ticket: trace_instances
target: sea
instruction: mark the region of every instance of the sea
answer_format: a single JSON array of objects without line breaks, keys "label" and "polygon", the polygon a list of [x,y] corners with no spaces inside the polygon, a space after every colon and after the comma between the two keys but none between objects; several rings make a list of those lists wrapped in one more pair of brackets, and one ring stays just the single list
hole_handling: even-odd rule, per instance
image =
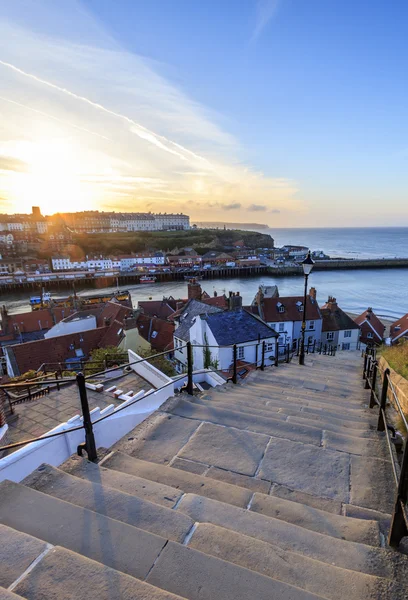
[{"label": "sea", "polygon": [[[364,270],[327,271],[313,272],[308,280],[317,290],[318,302],[322,304],[326,301],[329,295],[336,297],[340,307],[350,313],[359,314],[370,305],[377,315],[386,319],[394,320],[408,312],[408,269],[368,269]],[[408,258],[408,227],[381,228],[324,228],[258,229],[263,233],[269,233],[274,239],[277,247],[288,244],[309,246],[312,250],[322,250],[331,257],[360,258]],[[278,277],[263,276],[251,278],[239,278],[204,280],[201,283],[204,290],[213,296],[214,291],[221,293],[232,291],[241,293],[244,304],[250,304],[260,284],[278,284],[280,296],[303,294],[303,276]],[[178,282],[132,285],[128,286],[135,306],[139,300],[158,299],[165,297],[183,298],[187,297],[187,283],[183,281]],[[5,304],[10,312],[17,313],[29,310],[29,295],[25,293],[2,294],[1,304]],[[95,288],[79,290],[79,296],[95,293]],[[62,295],[66,292],[54,290],[55,295]],[[113,287],[97,291],[115,291]]]}]

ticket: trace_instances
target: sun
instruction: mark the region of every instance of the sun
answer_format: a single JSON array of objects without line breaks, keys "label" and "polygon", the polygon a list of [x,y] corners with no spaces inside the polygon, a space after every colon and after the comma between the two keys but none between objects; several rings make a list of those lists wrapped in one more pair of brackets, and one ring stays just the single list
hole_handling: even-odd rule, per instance
[{"label": "sun", "polygon": [[82,168],[80,155],[70,143],[65,140],[54,140],[31,143],[22,143],[15,149],[14,156],[27,164],[27,171],[11,173],[7,183],[8,190],[13,200],[13,211],[18,212],[30,212],[32,206],[39,206],[43,214],[52,214],[58,212],[73,212],[93,208],[95,198],[93,192],[82,180]]}]

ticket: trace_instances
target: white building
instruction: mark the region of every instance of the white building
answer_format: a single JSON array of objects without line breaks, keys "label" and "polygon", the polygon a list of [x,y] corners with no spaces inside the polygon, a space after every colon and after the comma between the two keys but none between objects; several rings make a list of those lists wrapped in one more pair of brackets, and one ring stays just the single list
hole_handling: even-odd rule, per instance
[{"label": "white building", "polygon": [[331,345],[341,350],[357,350],[360,336],[360,326],[337,305],[336,298],[329,296],[327,303],[320,308],[323,319],[321,340],[323,344]]},{"label": "white building", "polygon": [[79,333],[97,328],[96,316],[90,314],[86,312],[78,312],[64,319],[51,328],[44,334],[44,338],[48,339],[49,338],[70,334]]},{"label": "white building", "polygon": [[55,256],[57,257],[52,257],[51,261],[52,265],[52,270],[55,271],[69,270],[72,268],[70,258],[66,256]]}]

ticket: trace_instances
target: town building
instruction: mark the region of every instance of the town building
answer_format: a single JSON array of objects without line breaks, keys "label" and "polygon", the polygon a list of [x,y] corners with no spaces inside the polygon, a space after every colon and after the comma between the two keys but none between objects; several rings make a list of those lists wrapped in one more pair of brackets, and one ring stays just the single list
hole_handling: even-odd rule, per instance
[{"label": "town building", "polygon": [[366,345],[381,344],[384,338],[385,327],[378,317],[376,316],[371,307],[369,308],[353,320],[360,328],[360,341]]},{"label": "town building", "polygon": [[403,340],[408,340],[408,313],[393,323],[390,327],[390,340],[391,344],[397,343]]},{"label": "town building", "polygon": [[360,326],[340,308],[337,303],[336,298],[329,296],[327,302],[320,309],[323,319],[321,340],[322,344],[330,345],[342,350],[355,350],[358,348],[360,335]]}]

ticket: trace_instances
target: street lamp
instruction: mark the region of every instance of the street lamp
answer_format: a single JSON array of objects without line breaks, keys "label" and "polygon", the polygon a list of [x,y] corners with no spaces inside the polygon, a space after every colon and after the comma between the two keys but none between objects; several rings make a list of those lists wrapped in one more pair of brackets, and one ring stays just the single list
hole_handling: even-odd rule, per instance
[{"label": "street lamp", "polygon": [[306,306],[307,296],[308,278],[313,268],[314,262],[311,258],[310,249],[304,261],[302,261],[302,265],[305,279],[304,292],[303,315],[301,334],[301,343],[299,357],[299,365],[304,365],[305,357],[305,341],[306,319]]}]

